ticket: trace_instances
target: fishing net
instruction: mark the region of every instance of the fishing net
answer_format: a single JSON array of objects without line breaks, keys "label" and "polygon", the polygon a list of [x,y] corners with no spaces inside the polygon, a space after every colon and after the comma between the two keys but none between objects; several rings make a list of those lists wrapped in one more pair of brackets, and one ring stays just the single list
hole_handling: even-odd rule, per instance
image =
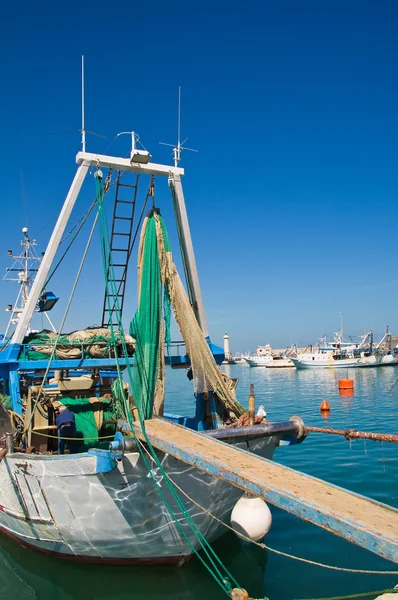
[{"label": "fishing net", "polygon": [[[145,219],[142,230],[138,255],[138,279],[139,307],[131,325],[130,334],[136,338],[135,363],[133,373],[133,395],[134,401],[146,419],[153,415],[161,414],[164,400],[164,382],[165,374],[164,351],[164,339],[169,342],[170,302],[173,309],[176,320],[184,340],[192,368],[195,394],[206,394],[213,392],[234,417],[239,417],[245,410],[236,400],[235,391],[235,382],[227,377],[218,367],[196,318],[173,260],[168,237],[163,220],[158,210],[153,209]],[[164,313],[165,329],[162,319],[162,284],[164,289]]]},{"label": "fishing net", "polygon": [[115,424],[109,423],[104,424],[104,421],[115,420],[114,410],[111,401],[105,398],[99,398],[95,397],[89,398],[78,398],[64,397],[60,400],[54,401],[53,405],[55,408],[61,404],[66,406],[75,415],[76,435],[78,441],[79,451],[85,451],[91,447],[101,448],[102,445],[107,448],[110,441],[98,439],[109,435],[113,435],[115,431]]},{"label": "fishing net", "polygon": [[[122,334],[118,331],[113,332],[113,338],[111,331],[106,328],[87,328],[87,329],[75,331],[69,334],[65,334],[61,335],[57,343],[55,357],[61,359],[99,358],[108,357],[114,357],[116,351],[120,357],[123,353],[122,346]],[[43,360],[52,354],[54,344],[57,338],[57,334],[51,331],[45,330],[44,331],[32,333],[24,339],[25,349],[24,347],[21,352],[27,360]],[[129,356],[134,355],[135,345],[135,340],[130,336],[124,333],[124,338]]]},{"label": "fishing net", "polygon": [[[164,357],[164,328],[162,314],[163,307],[162,298],[162,283],[158,244],[156,229],[155,212],[153,210],[144,221],[141,234],[138,252],[138,308],[130,326],[130,334],[136,339],[136,347],[132,383],[132,396],[142,418],[146,419],[150,418],[152,414],[159,415],[163,413],[165,368]],[[167,233],[164,244],[169,248]]]}]

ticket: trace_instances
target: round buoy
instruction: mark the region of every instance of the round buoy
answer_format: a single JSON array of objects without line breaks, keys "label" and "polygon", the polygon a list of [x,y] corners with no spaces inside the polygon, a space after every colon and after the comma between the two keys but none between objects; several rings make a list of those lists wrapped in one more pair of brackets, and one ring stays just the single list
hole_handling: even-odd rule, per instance
[{"label": "round buoy", "polygon": [[351,379],[341,379],[338,381],[338,385],[339,389],[353,389],[354,387],[354,381]]},{"label": "round buoy", "polygon": [[343,389],[339,389],[339,395],[342,396],[354,396],[354,389],[347,389],[341,388]]},{"label": "round buoy", "polygon": [[272,521],[272,515],[268,506],[261,498],[243,495],[234,506],[231,515],[231,525],[238,537],[246,536],[255,542],[263,539],[270,529]]},{"label": "round buoy", "polygon": [[320,407],[321,412],[330,412],[330,406],[326,400],[323,400],[323,401]]}]

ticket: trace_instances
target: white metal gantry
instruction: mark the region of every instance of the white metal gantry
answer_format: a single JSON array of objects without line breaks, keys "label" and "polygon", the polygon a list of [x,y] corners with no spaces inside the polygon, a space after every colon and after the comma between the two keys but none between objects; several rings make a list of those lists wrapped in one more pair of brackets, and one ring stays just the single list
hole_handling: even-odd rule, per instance
[{"label": "white metal gantry", "polygon": [[181,178],[184,174],[184,169],[177,167],[151,163],[149,152],[135,149],[134,138],[134,133],[132,133],[133,144],[129,159],[84,152],[78,152],[76,159],[78,168],[60,213],[23,311],[21,315],[12,339],[12,343],[21,344],[25,336],[40,295],[77,198],[90,166],[109,168],[137,173],[168,177],[174,208],[189,298],[204,336],[208,337],[208,331],[191,236],[183,192]]}]

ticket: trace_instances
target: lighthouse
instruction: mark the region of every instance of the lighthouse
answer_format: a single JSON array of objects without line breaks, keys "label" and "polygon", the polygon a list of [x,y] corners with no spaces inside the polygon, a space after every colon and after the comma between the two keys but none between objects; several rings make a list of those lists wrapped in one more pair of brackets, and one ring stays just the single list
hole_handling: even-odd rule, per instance
[{"label": "lighthouse", "polygon": [[231,360],[232,357],[231,356],[229,342],[229,337],[227,333],[225,333],[224,336],[224,348],[225,360]]}]

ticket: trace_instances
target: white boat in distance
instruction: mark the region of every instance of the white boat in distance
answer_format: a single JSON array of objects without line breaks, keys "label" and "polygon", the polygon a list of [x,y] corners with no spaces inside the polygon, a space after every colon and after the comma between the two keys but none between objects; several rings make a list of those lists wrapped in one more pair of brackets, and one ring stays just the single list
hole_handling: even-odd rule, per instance
[{"label": "white boat in distance", "polygon": [[373,346],[373,333],[370,331],[364,333],[359,344],[355,344],[351,342],[345,342],[339,332],[335,337],[333,343],[328,343],[326,338],[321,338],[320,343],[308,352],[298,353],[295,347],[291,348],[288,355],[294,365],[299,369],[324,368],[357,368],[382,366],[398,364],[398,347],[390,348],[388,342],[391,341],[391,335],[388,331],[376,346]]},{"label": "white boat in distance", "polygon": [[282,368],[295,367],[290,358],[286,358],[281,355],[273,355],[271,346],[268,344],[264,346],[259,346],[257,349],[256,355],[250,356],[243,356],[244,359],[250,367]]}]

